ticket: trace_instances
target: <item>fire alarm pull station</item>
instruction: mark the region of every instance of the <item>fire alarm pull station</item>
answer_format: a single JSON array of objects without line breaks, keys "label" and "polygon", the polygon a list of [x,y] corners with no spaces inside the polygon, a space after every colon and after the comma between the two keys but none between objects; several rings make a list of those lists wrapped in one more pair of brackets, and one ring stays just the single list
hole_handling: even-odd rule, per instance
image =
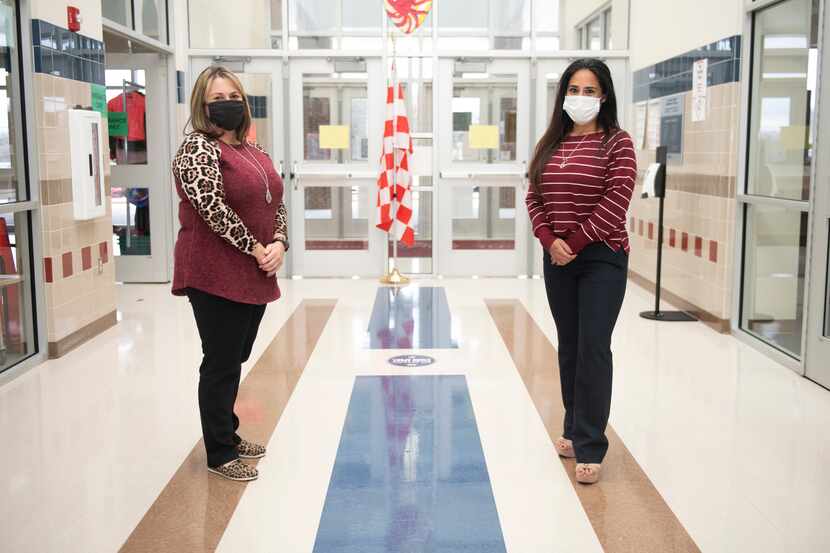
[{"label": "fire alarm pull station", "polygon": [[79,32],[81,29],[81,19],[80,12],[79,8],[72,6],[68,6],[67,9],[68,24],[67,26],[69,31],[74,32]]}]

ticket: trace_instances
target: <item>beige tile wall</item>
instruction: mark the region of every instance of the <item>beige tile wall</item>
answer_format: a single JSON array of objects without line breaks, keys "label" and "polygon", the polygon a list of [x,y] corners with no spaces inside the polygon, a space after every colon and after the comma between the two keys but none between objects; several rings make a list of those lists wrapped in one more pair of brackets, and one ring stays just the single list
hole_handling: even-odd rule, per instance
[{"label": "beige tile wall", "polygon": [[[33,78],[38,137],[41,198],[43,206],[42,226],[44,250],[44,257],[51,260],[51,275],[47,272],[46,278],[48,339],[50,343],[57,342],[112,313],[116,308],[115,270],[112,255],[111,200],[107,200],[107,216],[91,221],[75,221],[73,215],[71,172],[69,145],[68,110],[76,105],[89,106],[91,102],[91,84],[36,73]],[[63,256],[70,252],[72,259],[71,275],[64,275]],[[91,248],[91,268],[84,269],[82,262],[84,248]],[[105,176],[109,198],[109,166],[105,162]],[[101,244],[105,244],[106,251],[102,253]],[[45,258],[44,266],[49,265]]]},{"label": "beige tile wall", "polygon": [[[696,123],[691,121],[691,95],[687,93],[684,120],[683,163],[670,163],[668,168],[666,201],[664,215],[663,288],[720,319],[729,320],[732,310],[736,206],[735,196],[738,159],[738,106],[740,99],[740,83],[731,83],[708,88],[709,100],[707,120]],[[630,229],[632,249],[630,270],[652,281],[656,279],[658,203],[657,199],[642,199],[637,189],[628,215],[634,220],[634,228]],[[638,151],[640,173],[654,158],[654,151]],[[689,235],[689,249],[682,252],[681,241],[683,231]],[[695,255],[695,237],[703,240],[702,256]],[[677,245],[671,248],[669,241],[670,229],[676,229]],[[713,241],[717,250],[715,259],[710,259],[710,248]],[[649,221],[654,225],[653,237],[649,239],[647,230]],[[644,233],[639,235],[639,222],[643,221]]]}]

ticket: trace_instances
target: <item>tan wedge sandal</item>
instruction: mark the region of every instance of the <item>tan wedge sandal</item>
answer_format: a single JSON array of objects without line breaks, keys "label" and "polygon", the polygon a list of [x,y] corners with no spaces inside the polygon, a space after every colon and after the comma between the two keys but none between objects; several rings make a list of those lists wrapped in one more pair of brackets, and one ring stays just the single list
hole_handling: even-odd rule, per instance
[{"label": "tan wedge sandal", "polygon": [[560,436],[554,443],[555,448],[557,452],[560,457],[569,458],[574,458],[575,454],[572,441]]},{"label": "tan wedge sandal", "polygon": [[575,475],[577,482],[584,484],[594,484],[599,480],[601,469],[601,464],[593,463],[576,463]]}]

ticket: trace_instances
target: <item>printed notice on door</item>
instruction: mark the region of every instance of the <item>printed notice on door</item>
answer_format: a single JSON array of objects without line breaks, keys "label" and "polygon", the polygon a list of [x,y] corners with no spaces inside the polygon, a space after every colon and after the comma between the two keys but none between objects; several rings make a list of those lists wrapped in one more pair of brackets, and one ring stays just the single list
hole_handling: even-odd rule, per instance
[{"label": "printed notice on door", "polygon": [[707,112],[708,65],[708,59],[703,59],[694,63],[693,68],[692,107],[692,122],[701,122],[706,120]]}]

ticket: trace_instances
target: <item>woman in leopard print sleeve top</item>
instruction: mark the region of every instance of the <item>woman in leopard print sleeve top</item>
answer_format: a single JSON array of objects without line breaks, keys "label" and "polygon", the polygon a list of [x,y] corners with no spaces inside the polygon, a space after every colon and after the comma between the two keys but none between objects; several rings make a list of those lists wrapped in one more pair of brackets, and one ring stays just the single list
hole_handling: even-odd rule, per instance
[{"label": "woman in leopard print sleeve top", "polygon": [[256,469],[241,462],[239,458],[257,458],[265,455],[265,448],[241,439],[237,433],[240,421],[233,412],[243,364],[249,357],[267,304],[278,299],[280,294],[276,276],[288,248],[286,211],[283,201],[283,183],[265,151],[246,140],[251,123],[249,104],[239,79],[225,68],[214,66],[205,70],[197,79],[191,99],[191,132],[187,135],[174,160],[172,169],[180,199],[179,216],[181,227],[175,249],[173,294],[189,297],[202,343],[203,359],[200,367],[199,404],[208,468],[213,473],[235,480],[254,480],[257,476]]}]

